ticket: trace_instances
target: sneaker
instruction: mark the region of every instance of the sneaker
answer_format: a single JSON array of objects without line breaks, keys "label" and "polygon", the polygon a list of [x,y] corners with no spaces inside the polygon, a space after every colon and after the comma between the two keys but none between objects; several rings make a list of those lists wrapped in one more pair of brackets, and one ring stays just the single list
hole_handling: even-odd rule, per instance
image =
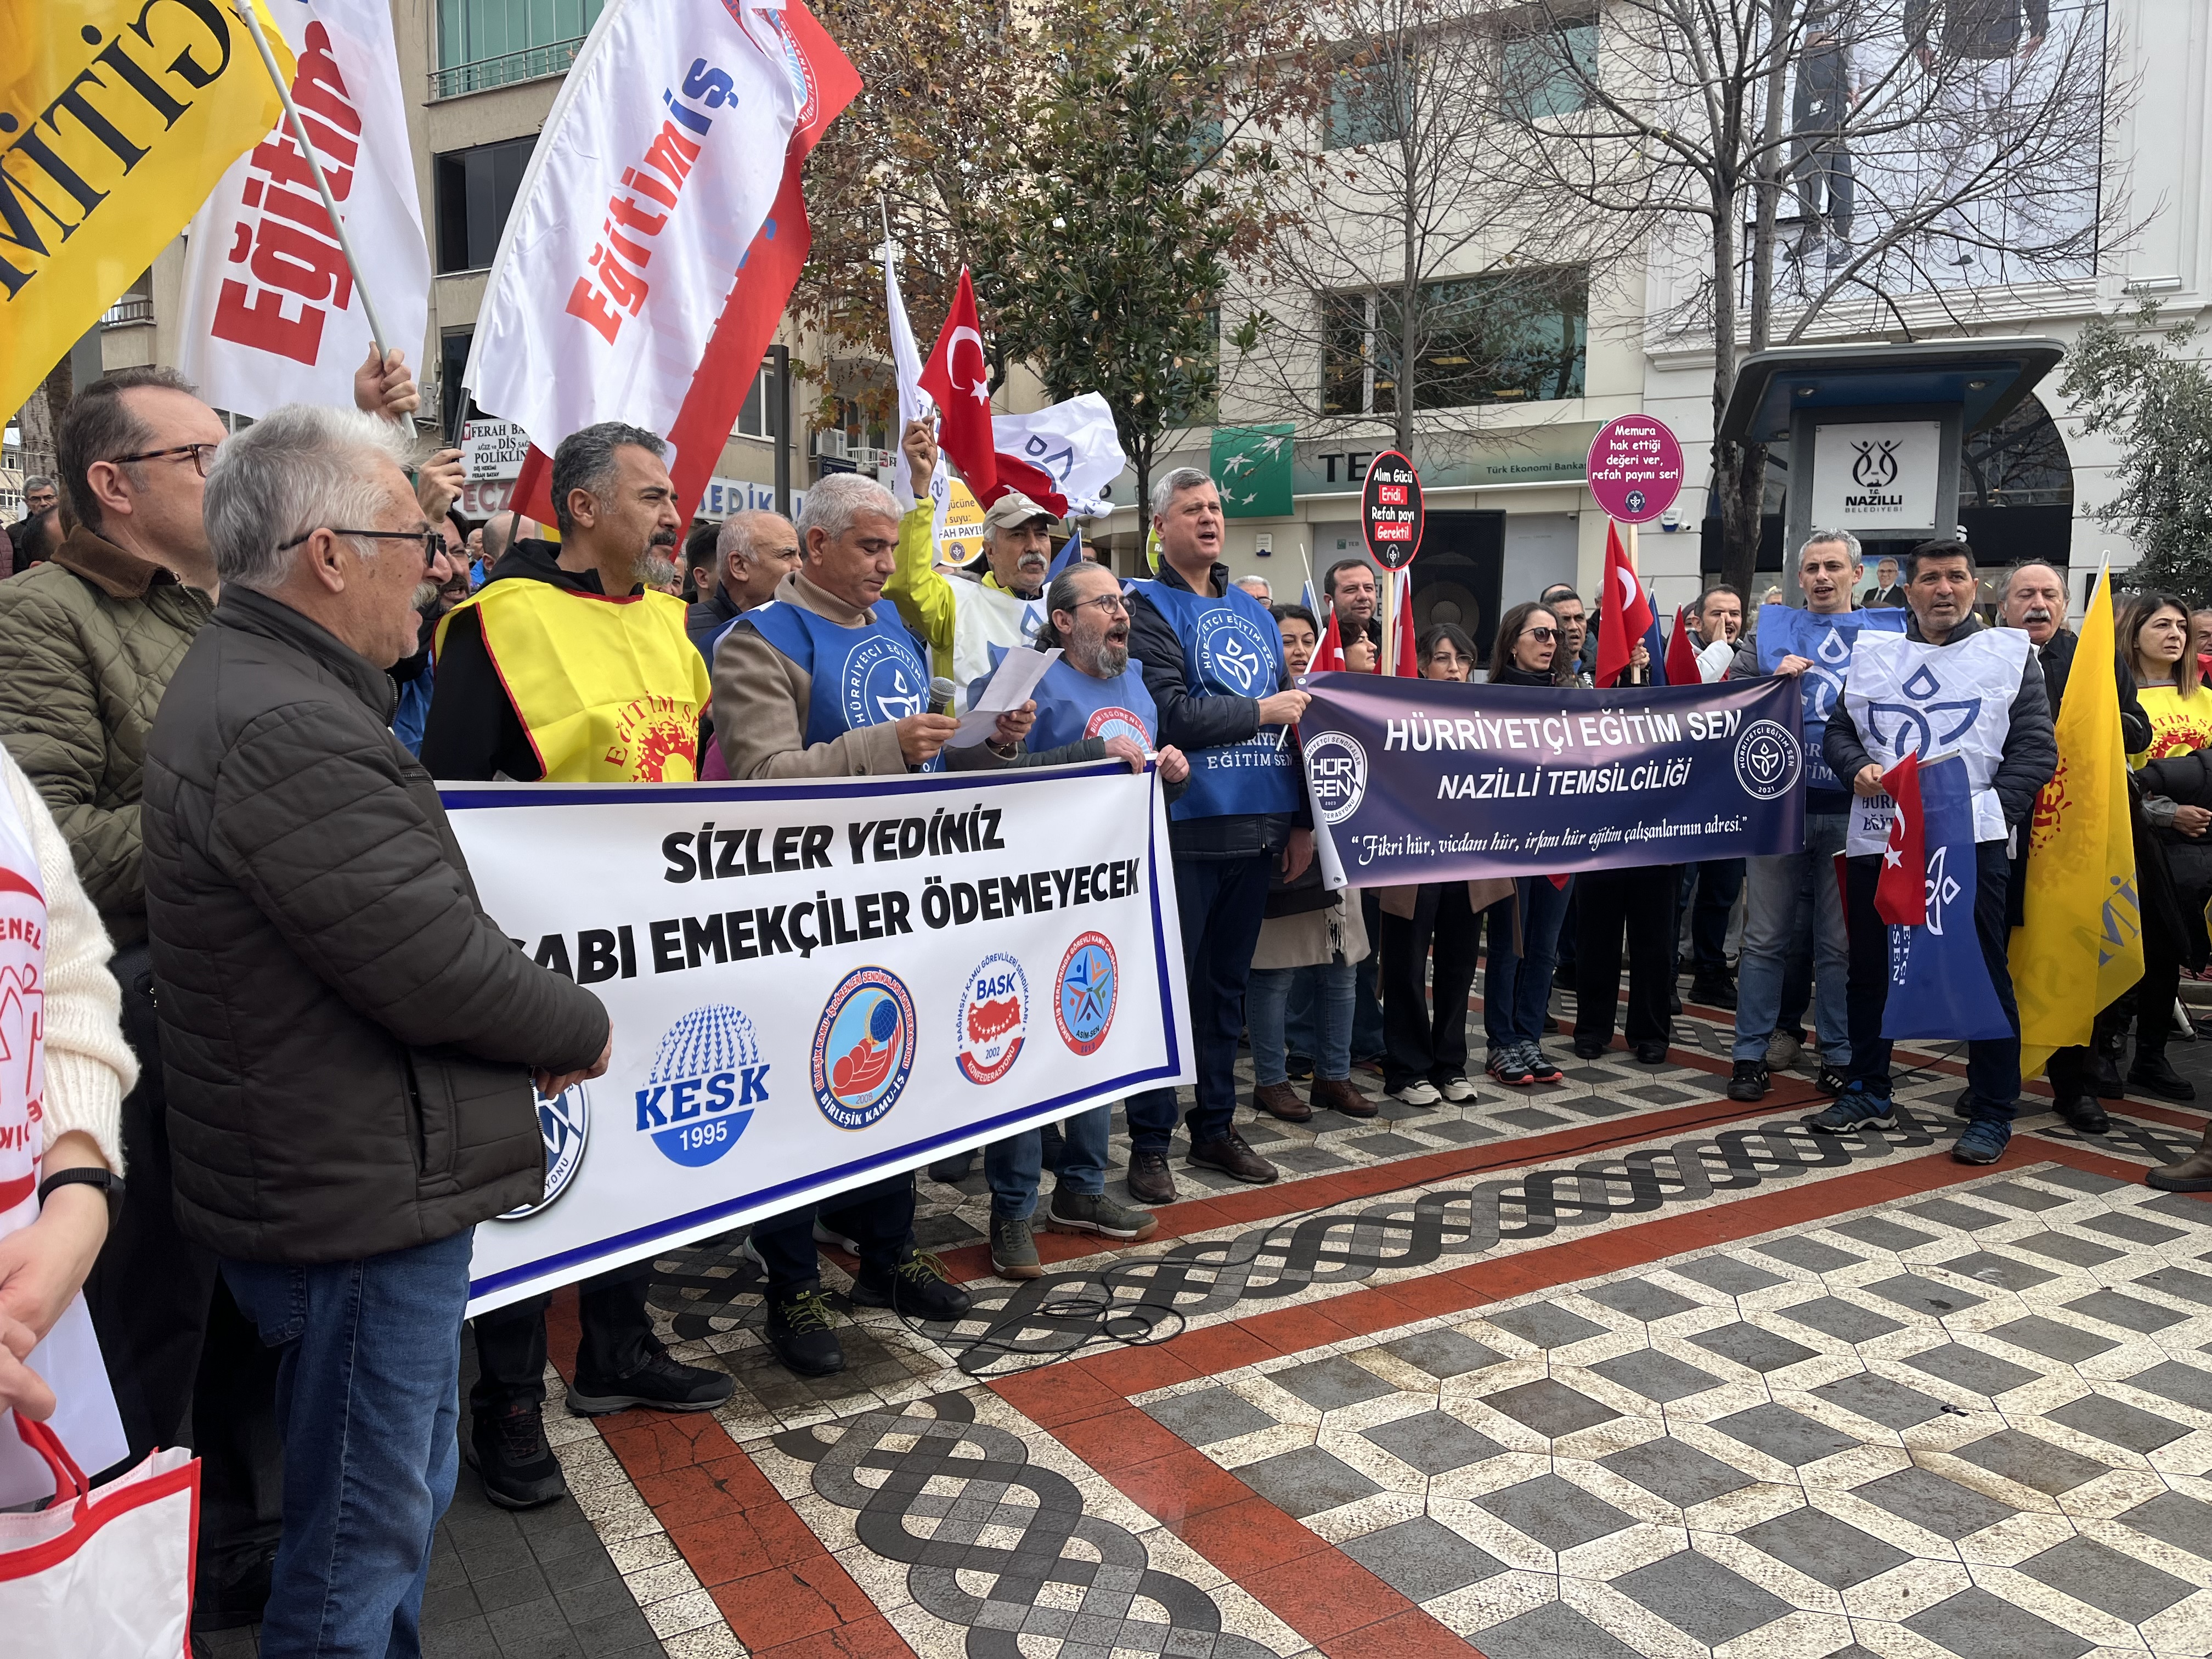
[{"label": "sneaker", "polygon": [[1000,1216],[994,1212],[989,1222],[989,1248],[993,1270],[1000,1278],[1011,1279],[1033,1279],[1042,1277],[1042,1269],[1029,1218]]},{"label": "sneaker", "polygon": [[963,1316],[970,1308],[970,1297],[966,1291],[949,1280],[942,1264],[933,1255],[911,1250],[897,1266],[878,1273],[864,1265],[848,1295],[855,1305],[890,1309],[924,1321],[949,1322]]},{"label": "sneaker", "polygon": [[813,1377],[842,1372],[846,1364],[826,1297],[817,1286],[801,1290],[785,1301],[769,1301],[763,1334],[780,1361],[797,1376]]},{"label": "sneaker", "polygon": [[1894,1109],[1890,1096],[1868,1089],[1862,1080],[1854,1080],[1832,1105],[1803,1119],[1808,1127],[1817,1131],[1840,1133],[1867,1127],[1887,1130],[1895,1127]]},{"label": "sneaker", "polygon": [[728,1400],[733,1392],[734,1380],[725,1371],[682,1364],[656,1349],[641,1367],[623,1376],[606,1380],[589,1378],[580,1372],[568,1393],[568,1407],[573,1415],[596,1416],[641,1407],[675,1412],[708,1411]]},{"label": "sneaker", "polygon": [[1439,1103],[1443,1097],[1440,1091],[1426,1079],[1414,1079],[1398,1089],[1387,1091],[1391,1097],[1405,1104],[1419,1107],[1430,1107]]},{"label": "sneaker", "polygon": [[480,1474],[487,1497],[496,1505],[509,1510],[531,1509],[568,1495],[564,1473],[545,1439],[541,1406],[522,1401],[496,1416],[475,1416],[466,1449],[467,1462]]},{"label": "sneaker", "polygon": [[1165,1152],[1133,1148],[1126,1180],[1132,1196],[1145,1204],[1170,1204],[1177,1200],[1178,1194]]},{"label": "sneaker", "polygon": [[1060,1186],[1055,1188],[1044,1214],[1044,1224],[1049,1231],[1081,1234],[1093,1234],[1123,1242],[1141,1241],[1158,1231],[1158,1220],[1149,1212],[1121,1205],[1103,1194],[1086,1194]]},{"label": "sneaker", "polygon": [[1771,1035],[1767,1043],[1765,1062],[1768,1072],[1785,1070],[1796,1066],[1802,1053],[1802,1045],[1799,1038],[1786,1030],[1778,1030]]},{"label": "sneaker", "polygon": [[1452,1076],[1436,1084],[1444,1102],[1462,1105],[1480,1099],[1479,1089],[1464,1076]]},{"label": "sneaker", "polygon": [[1819,1068],[1814,1080],[1816,1088],[1832,1097],[1839,1097],[1847,1090],[1848,1081],[1844,1073],[1834,1067],[1824,1065]]},{"label": "sneaker", "polygon": [[1727,1098],[1735,1101],[1750,1103],[1762,1099],[1771,1088],[1768,1065],[1759,1060],[1737,1060],[1733,1062],[1730,1081],[1726,1089]]},{"label": "sneaker", "polygon": [[1531,1042],[1522,1045],[1522,1058],[1530,1073],[1534,1082],[1540,1085],[1559,1084],[1565,1082],[1564,1072],[1547,1057],[1540,1042]]},{"label": "sneaker", "polygon": [[2003,1153],[2009,1140],[2011,1132],[2009,1123],[1994,1119],[1983,1118],[1971,1121],[1954,1145],[1952,1154],[1954,1161],[1967,1164],[1986,1165],[1996,1163]]},{"label": "sneaker", "polygon": [[1523,1062],[1519,1045],[1508,1045],[1491,1055],[1486,1069],[1496,1081],[1510,1087],[1528,1085],[1534,1082],[1533,1072]]}]

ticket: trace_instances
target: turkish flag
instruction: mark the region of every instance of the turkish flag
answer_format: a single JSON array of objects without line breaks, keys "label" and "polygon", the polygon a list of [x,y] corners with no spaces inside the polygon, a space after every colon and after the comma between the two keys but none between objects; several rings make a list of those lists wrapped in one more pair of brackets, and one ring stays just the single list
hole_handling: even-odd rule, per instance
[{"label": "turkish flag", "polygon": [[990,410],[988,360],[968,269],[963,266],[948,317],[921,375],[920,386],[933,397],[942,414],[938,441],[945,453],[954,462],[977,502],[987,507],[1009,487],[1000,483]]},{"label": "turkish flag", "polygon": [[1647,596],[1620,539],[1618,526],[1609,521],[1603,578],[1602,611],[1595,680],[1599,689],[1612,689],[1627,667],[1636,644],[1654,627],[1656,621]]},{"label": "turkish flag", "polygon": [[1345,671],[1346,664],[1337,617],[1333,609],[1328,617],[1324,631],[1309,666],[1310,672]]},{"label": "turkish flag", "polygon": [[1696,685],[1701,679],[1696,650],[1691,642],[1686,607],[1679,607],[1666,657],[1665,671],[1666,683],[1671,685]]},{"label": "turkish flag", "polygon": [[1924,927],[1927,923],[1926,898],[1927,863],[1917,753],[1908,755],[1881,776],[1884,788],[1895,805],[1875,896],[1875,911],[1887,922],[1896,926]]},{"label": "turkish flag", "polygon": [[1399,590],[1399,611],[1396,647],[1397,661],[1393,672],[1398,678],[1419,678],[1419,671],[1410,595],[1410,572],[1402,568],[1395,574],[1392,580]]}]

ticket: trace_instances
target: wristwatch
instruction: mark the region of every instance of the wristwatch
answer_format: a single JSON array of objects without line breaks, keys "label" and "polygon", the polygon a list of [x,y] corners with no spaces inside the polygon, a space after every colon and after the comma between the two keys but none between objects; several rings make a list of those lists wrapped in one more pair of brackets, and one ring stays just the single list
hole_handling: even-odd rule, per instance
[{"label": "wristwatch", "polygon": [[38,1187],[37,1196],[42,1208],[52,1192],[66,1184],[83,1184],[96,1187],[106,1195],[112,1206],[119,1202],[125,1189],[124,1179],[106,1168],[85,1165],[62,1169],[46,1177]]}]

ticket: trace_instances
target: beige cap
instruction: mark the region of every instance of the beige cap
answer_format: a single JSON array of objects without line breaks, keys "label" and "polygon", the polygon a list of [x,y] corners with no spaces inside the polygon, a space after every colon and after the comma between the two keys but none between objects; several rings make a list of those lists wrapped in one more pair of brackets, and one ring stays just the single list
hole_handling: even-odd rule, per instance
[{"label": "beige cap", "polygon": [[990,506],[984,515],[983,527],[986,533],[1024,525],[1042,518],[1048,524],[1054,521],[1054,514],[1020,492],[1010,489]]}]

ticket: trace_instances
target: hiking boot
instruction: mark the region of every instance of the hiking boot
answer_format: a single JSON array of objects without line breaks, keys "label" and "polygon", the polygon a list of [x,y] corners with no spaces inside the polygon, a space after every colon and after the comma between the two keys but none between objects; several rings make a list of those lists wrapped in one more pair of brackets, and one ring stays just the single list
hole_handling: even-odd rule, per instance
[{"label": "hiking boot", "polygon": [[1191,1164],[1218,1170],[1244,1182],[1264,1185],[1278,1180],[1279,1173],[1276,1166],[1254,1152],[1232,1126],[1217,1139],[1193,1143],[1187,1156]]},{"label": "hiking boot", "polygon": [[1816,1131],[1840,1133],[1869,1127],[1887,1131],[1895,1127],[1894,1108],[1889,1095],[1869,1089],[1863,1080],[1852,1080],[1832,1104],[1803,1119],[1808,1127]]},{"label": "hiking boot", "polygon": [[467,1462],[481,1476],[487,1497],[496,1505],[511,1510],[537,1507],[568,1495],[565,1476],[545,1437],[540,1404],[521,1401],[495,1416],[475,1416],[466,1449]]},{"label": "hiking boot", "polygon": [[2149,1170],[2144,1178],[2148,1184],[2162,1190],[2183,1193],[2212,1192],[2212,1122],[2209,1122],[2197,1151],[2178,1163]]},{"label": "hiking boot", "polygon": [[878,1271],[864,1264],[848,1296],[855,1305],[892,1309],[903,1315],[925,1321],[950,1322],[963,1316],[970,1308],[969,1294],[950,1281],[940,1261],[933,1255],[911,1250],[892,1268]]},{"label": "hiking boot", "polygon": [[1158,1228],[1158,1218],[1146,1211],[1122,1206],[1103,1194],[1082,1194],[1061,1186],[1056,1187],[1044,1214],[1044,1224],[1049,1231],[1078,1234],[1094,1234],[1124,1243],[1149,1238]]},{"label": "hiking boot", "polygon": [[2009,1141],[2011,1131],[2008,1122],[1990,1118],[1980,1118],[1970,1121],[1954,1146],[1952,1156],[1956,1163],[1985,1165],[1996,1164],[2002,1155]]},{"label": "hiking boot", "polygon": [[1549,1060],[1539,1042],[1522,1044],[1522,1058],[1530,1072],[1534,1083],[1540,1085],[1559,1084],[1565,1082],[1565,1074],[1559,1066]]},{"label": "hiking boot", "polygon": [[1132,1196],[1147,1205],[1170,1204],[1177,1200],[1178,1194],[1164,1151],[1132,1149],[1127,1179]]},{"label": "hiking boot", "polygon": [[1307,1122],[1312,1118],[1312,1109],[1286,1082],[1255,1085],[1249,1101],[1255,1111],[1289,1122]]},{"label": "hiking boot", "polygon": [[2069,1127],[2084,1134],[2102,1135],[2108,1133],[2112,1127],[2112,1121],[2100,1103],[2093,1096],[2083,1096],[2053,1103],[2055,1110]]},{"label": "hiking boot", "polygon": [[1486,1069],[1496,1081],[1509,1087],[1529,1085],[1534,1081],[1533,1071],[1526,1065],[1518,1045],[1508,1045],[1491,1055]]},{"label": "hiking boot", "polygon": [[2166,1058],[2163,1048],[2148,1048],[2139,1042],[2134,1061],[2128,1073],[2126,1081],[2131,1090],[2141,1090],[2169,1101],[2189,1103],[2197,1098],[2193,1085],[2177,1073]]},{"label": "hiking boot", "polygon": [[1725,1091],[1729,1100],[1748,1103],[1760,1100],[1771,1088],[1767,1064],[1758,1060],[1737,1060],[1733,1062],[1730,1080]]},{"label": "hiking boot", "polygon": [[1000,1278],[1011,1279],[1034,1279],[1042,1276],[1042,1269],[1029,1218],[1001,1216],[994,1212],[989,1222],[989,1249],[994,1272]]},{"label": "hiking boot", "polygon": [[1802,1044],[1801,1039],[1789,1031],[1777,1030],[1768,1039],[1765,1055],[1765,1064],[1770,1073],[1787,1069],[1796,1065],[1802,1054]]},{"label": "hiking boot", "polygon": [[811,1377],[831,1375],[844,1370],[845,1358],[834,1328],[830,1304],[817,1285],[801,1289],[785,1300],[769,1299],[763,1334],[781,1362],[796,1375]]},{"label": "hiking boot", "polygon": [[656,1343],[646,1362],[625,1376],[609,1379],[591,1378],[580,1371],[568,1391],[568,1409],[574,1415],[596,1416],[641,1407],[682,1413],[709,1410],[731,1398],[735,1382],[726,1371],[686,1364],[671,1358]]},{"label": "hiking boot", "polygon": [[1314,1110],[1329,1109],[1353,1118],[1367,1119],[1377,1116],[1380,1109],[1374,1101],[1359,1090],[1347,1079],[1318,1079],[1312,1084],[1310,1098]]}]

